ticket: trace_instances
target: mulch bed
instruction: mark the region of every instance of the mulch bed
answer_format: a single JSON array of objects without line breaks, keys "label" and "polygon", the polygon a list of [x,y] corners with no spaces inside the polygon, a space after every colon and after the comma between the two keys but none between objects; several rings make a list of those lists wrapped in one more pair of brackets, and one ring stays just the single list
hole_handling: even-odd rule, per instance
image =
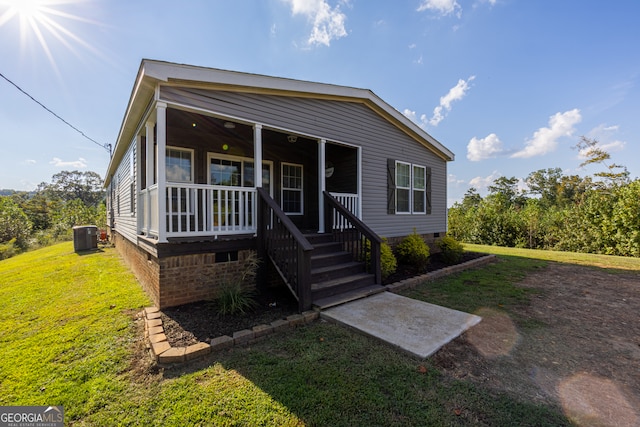
[{"label": "mulch bed", "polygon": [[[200,342],[209,342],[214,338],[225,335],[232,336],[234,332],[251,328],[257,325],[270,323],[276,320],[285,318],[292,314],[298,313],[298,307],[297,302],[288,289],[283,285],[279,287],[271,287],[256,296],[257,307],[249,312],[239,315],[220,315],[215,302],[209,301],[198,302],[165,309],[162,313],[162,317],[165,334],[169,343],[175,347],[185,347]],[[397,271],[386,279],[383,284],[389,284],[437,270],[448,266],[438,254],[433,254],[426,269],[421,271],[412,266],[398,265]],[[465,252],[460,263],[480,257],[485,254]]]}]

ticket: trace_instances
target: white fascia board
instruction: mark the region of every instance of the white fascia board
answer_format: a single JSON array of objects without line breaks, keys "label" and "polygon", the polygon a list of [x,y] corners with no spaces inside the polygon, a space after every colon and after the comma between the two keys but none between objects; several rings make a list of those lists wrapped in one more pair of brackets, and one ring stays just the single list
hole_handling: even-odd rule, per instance
[{"label": "white fascia board", "polygon": [[279,93],[283,95],[296,96],[302,95],[349,100],[366,104],[383,113],[419,140],[423,141],[440,153],[441,157],[448,161],[454,160],[454,154],[438,141],[417,125],[383,100],[370,90],[344,86],[232,71],[159,61],[155,60],[143,59],[141,63],[133,90],[125,113],[112,158],[108,168],[105,184],[108,185],[109,175],[116,166],[132,139],[144,112],[152,99],[158,83],[191,84],[199,86],[217,86],[229,87],[229,89]]},{"label": "white fascia board", "polygon": [[145,73],[157,80],[167,82],[193,82],[199,84],[212,84],[233,87],[254,88],[259,91],[267,90],[276,92],[317,95],[323,97],[332,97],[370,103],[380,109],[417,136],[439,151],[446,160],[453,161],[456,155],[412,121],[387,103],[370,90],[358,88],[284,78],[202,67],[149,60],[145,60]]}]

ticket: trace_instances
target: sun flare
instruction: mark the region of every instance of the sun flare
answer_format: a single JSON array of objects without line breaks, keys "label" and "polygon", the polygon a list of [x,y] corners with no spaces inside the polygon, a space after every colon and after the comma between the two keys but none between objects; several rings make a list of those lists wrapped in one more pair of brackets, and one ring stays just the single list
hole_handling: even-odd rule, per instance
[{"label": "sun flare", "polygon": [[31,42],[35,38],[47,57],[52,66],[57,70],[56,62],[50,46],[52,42],[59,42],[76,55],[80,56],[76,48],[79,45],[95,54],[99,54],[94,48],[70,30],[69,21],[79,21],[91,24],[97,23],[64,11],[64,6],[86,2],[86,0],[0,0],[0,29],[15,18],[19,21],[20,50],[24,52]]}]

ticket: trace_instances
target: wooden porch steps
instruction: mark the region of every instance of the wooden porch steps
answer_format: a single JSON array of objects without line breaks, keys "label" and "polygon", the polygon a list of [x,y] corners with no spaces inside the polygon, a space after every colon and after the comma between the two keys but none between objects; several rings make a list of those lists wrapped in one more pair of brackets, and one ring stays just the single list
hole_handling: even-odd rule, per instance
[{"label": "wooden porch steps", "polygon": [[375,283],[375,275],[366,272],[364,262],[353,261],[352,254],[343,250],[341,244],[333,241],[330,234],[309,234],[305,236],[314,247],[311,257],[311,298],[314,306],[321,308],[326,308],[364,297],[385,290],[383,286]]}]

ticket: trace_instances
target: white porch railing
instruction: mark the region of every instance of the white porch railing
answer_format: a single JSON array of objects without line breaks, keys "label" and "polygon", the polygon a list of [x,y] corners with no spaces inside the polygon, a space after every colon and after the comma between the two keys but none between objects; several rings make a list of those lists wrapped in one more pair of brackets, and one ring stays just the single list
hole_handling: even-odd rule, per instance
[{"label": "white porch railing", "polygon": [[[357,194],[347,193],[337,193],[331,192],[330,194],[335,198],[343,205],[352,213],[357,217],[360,218],[359,205],[359,197]],[[352,226],[341,216],[336,212],[334,212],[333,219],[334,228],[342,230]]]},{"label": "white porch railing", "polygon": [[140,225],[141,223],[141,232],[146,235],[157,237],[158,233],[158,192],[157,183],[148,188],[141,190],[138,196],[138,214],[141,218]]},{"label": "white porch railing", "polygon": [[[166,237],[196,237],[255,233],[257,224],[257,193],[255,188],[206,185],[196,184],[179,184],[167,183],[166,192],[166,208],[165,221]],[[138,202],[141,228],[139,232],[149,237],[158,238],[159,223],[157,183],[138,193]],[[334,197],[356,216],[359,217],[359,195],[344,193],[331,193]],[[341,219],[336,217],[333,224],[338,228],[344,228],[347,224],[341,224]]]},{"label": "white porch railing", "polygon": [[[167,183],[165,224],[167,237],[189,237],[255,233],[256,227],[256,201],[257,194],[255,188],[204,185],[196,184],[177,184]],[[142,191],[139,196],[141,211],[143,218],[141,232],[154,237],[158,236],[157,185]],[[148,225],[149,215],[146,204],[147,196],[147,191],[152,195],[150,204],[151,221]]]}]

